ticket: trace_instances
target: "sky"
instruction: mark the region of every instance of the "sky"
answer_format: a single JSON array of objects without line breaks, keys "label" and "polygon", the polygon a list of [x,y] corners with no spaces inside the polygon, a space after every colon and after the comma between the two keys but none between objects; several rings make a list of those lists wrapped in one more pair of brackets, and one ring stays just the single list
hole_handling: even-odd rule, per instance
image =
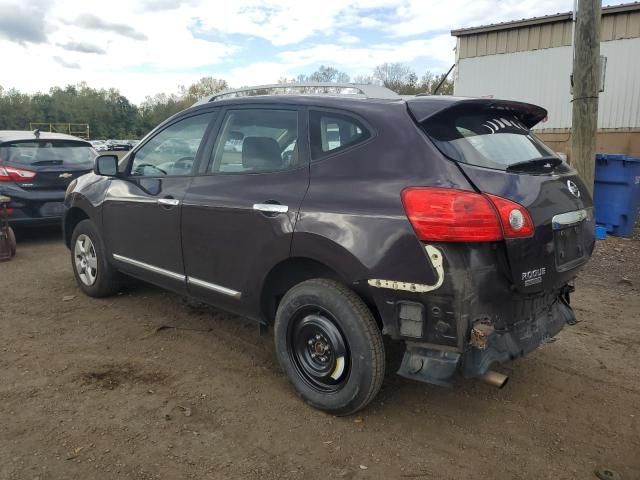
[{"label": "sky", "polygon": [[[420,76],[427,70],[438,73],[447,71],[454,61],[455,40],[449,33],[453,29],[571,11],[573,0],[182,0],[0,0],[0,86],[30,93],[84,81],[94,88],[117,88],[135,104],[156,93],[174,93],[179,85],[189,85],[205,75],[223,78],[236,87],[277,82],[279,78],[311,73],[321,65],[331,65],[353,76],[370,74],[375,66],[385,62],[402,62],[410,65]],[[603,5],[621,3],[604,0]]]}]

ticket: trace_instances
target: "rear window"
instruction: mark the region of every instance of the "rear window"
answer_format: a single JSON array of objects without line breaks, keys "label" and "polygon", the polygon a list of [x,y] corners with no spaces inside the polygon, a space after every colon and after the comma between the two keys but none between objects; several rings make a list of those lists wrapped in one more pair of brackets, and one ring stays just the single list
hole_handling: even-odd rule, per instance
[{"label": "rear window", "polygon": [[93,161],[97,154],[90,145],[81,142],[67,141],[55,141],[42,140],[38,141],[26,141],[6,143],[0,146],[0,160],[7,162],[35,166],[40,166],[64,164],[68,165],[77,164],[85,164]]},{"label": "rear window", "polygon": [[549,158],[560,159],[557,155],[539,139],[512,112],[484,110],[472,112],[456,109],[438,115],[423,122],[422,127],[442,153],[453,160],[479,166],[495,169],[505,170],[516,164]]}]

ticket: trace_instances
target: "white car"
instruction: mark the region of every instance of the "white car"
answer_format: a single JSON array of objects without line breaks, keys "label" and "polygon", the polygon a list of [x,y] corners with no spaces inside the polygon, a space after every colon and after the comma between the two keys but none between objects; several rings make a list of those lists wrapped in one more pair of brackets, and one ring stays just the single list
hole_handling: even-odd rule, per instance
[{"label": "white car", "polygon": [[97,151],[108,151],[107,145],[105,141],[101,140],[94,140],[90,142],[93,148]]}]

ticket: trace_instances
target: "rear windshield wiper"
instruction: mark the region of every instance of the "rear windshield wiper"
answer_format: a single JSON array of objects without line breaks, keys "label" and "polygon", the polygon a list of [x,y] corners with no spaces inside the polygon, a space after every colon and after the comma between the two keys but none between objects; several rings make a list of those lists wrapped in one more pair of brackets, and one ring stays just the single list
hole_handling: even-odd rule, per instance
[{"label": "rear windshield wiper", "polygon": [[563,163],[559,157],[553,156],[544,156],[520,162],[509,165],[505,170],[509,172],[514,172],[518,171],[522,172],[535,171],[552,171],[556,167]]},{"label": "rear windshield wiper", "polygon": [[31,163],[31,165],[35,166],[56,165],[61,165],[65,162],[62,160],[42,160]]}]

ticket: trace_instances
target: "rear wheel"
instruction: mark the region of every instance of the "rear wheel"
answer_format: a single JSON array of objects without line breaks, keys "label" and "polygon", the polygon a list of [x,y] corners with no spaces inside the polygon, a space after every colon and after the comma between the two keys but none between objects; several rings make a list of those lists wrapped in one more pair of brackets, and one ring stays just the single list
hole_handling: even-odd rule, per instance
[{"label": "rear wheel", "polygon": [[103,297],[115,294],[120,289],[120,274],[107,260],[101,239],[93,222],[87,219],[78,223],[73,232],[71,242],[71,258],[73,271],[78,285],[84,293],[92,297]]},{"label": "rear wheel", "polygon": [[279,361],[297,392],[312,406],[336,415],[349,415],[365,407],[377,394],[382,384],[385,362],[381,333],[369,309],[355,293],[336,281],[324,279],[315,279],[303,282],[289,290],[279,305],[274,328],[276,348]]}]

